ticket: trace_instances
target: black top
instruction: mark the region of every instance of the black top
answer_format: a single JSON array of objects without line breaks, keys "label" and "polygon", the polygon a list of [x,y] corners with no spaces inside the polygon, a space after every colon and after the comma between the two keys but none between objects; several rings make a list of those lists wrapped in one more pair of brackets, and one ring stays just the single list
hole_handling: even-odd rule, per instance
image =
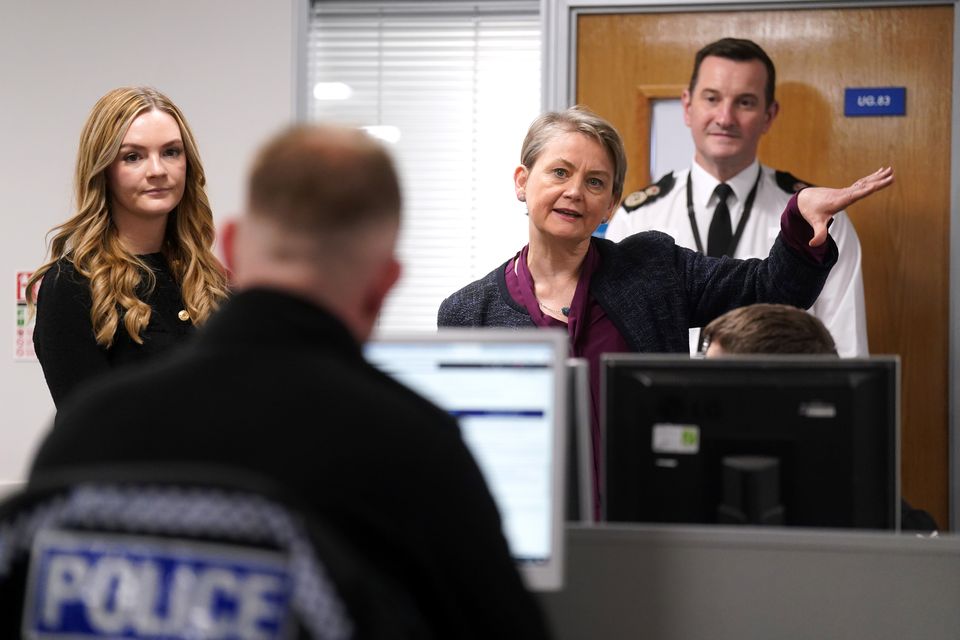
[{"label": "black top", "polygon": [[36,324],[33,337],[36,353],[55,404],[59,407],[65,397],[84,381],[117,367],[149,358],[184,340],[193,330],[192,321],[180,319],[179,314],[184,308],[179,287],[170,272],[162,254],[157,253],[139,256],[152,270],[156,278],[156,285],[152,292],[140,291],[139,295],[152,309],[149,324],[141,334],[142,346],[134,342],[120,320],[112,346],[108,349],[97,344],[90,319],[91,297],[89,281],[78,273],[68,258],[61,258],[43,277],[38,290]]},{"label": "black top", "polygon": [[189,343],[143,367],[131,367],[125,375],[102,378],[72,397],[58,412],[54,427],[40,448],[31,471],[31,483],[80,466],[143,463],[143,467],[228,464],[269,477],[308,505],[323,522],[341,534],[374,566],[409,593],[437,638],[543,638],[548,634],[537,604],[525,589],[510,556],[496,507],[478,468],[462,440],[454,418],[366,363],[355,339],[335,317],[308,302],[275,291],[251,290],[233,296]]}]

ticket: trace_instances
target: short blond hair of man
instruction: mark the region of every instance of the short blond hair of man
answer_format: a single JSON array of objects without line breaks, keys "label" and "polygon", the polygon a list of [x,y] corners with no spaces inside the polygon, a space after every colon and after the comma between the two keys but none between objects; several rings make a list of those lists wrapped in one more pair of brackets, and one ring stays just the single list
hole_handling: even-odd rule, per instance
[{"label": "short blond hair of man", "polygon": [[401,202],[400,184],[393,163],[384,146],[362,130],[330,125],[296,125],[279,134],[261,149],[253,164],[248,185],[248,213],[254,217],[265,217],[291,230],[306,233],[334,233],[351,230],[374,221],[399,221]]},{"label": "short blond hair of man", "polygon": [[249,176],[247,192],[247,217],[257,228],[259,250],[275,264],[300,263],[305,269],[309,265],[323,272],[328,282],[347,279],[378,261],[387,253],[392,254],[401,216],[401,193],[398,175],[386,147],[363,130],[330,124],[291,126],[269,140],[255,156]]},{"label": "short blond hair of man", "polygon": [[224,250],[237,290],[259,287],[279,289],[303,297],[338,317],[360,342],[368,338],[387,295],[399,277],[401,267],[395,255],[401,212],[401,196],[398,176],[386,147],[361,130],[333,125],[297,125],[284,130],[265,143],[253,161],[248,181],[246,215],[224,226]]}]

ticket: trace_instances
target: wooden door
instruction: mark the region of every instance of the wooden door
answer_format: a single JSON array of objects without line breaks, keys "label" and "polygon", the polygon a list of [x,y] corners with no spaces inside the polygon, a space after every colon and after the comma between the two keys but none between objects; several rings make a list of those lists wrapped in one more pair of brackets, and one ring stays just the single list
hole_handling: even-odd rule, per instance
[{"label": "wooden door", "polygon": [[[760,145],[760,161],[816,184],[841,186],[886,164],[895,166],[897,181],[893,187],[848,210],[861,239],[870,351],[875,354],[900,354],[902,361],[902,488],[905,499],[930,512],[945,529],[948,525],[948,299],[951,79],[953,8],[949,6],[923,7],[581,15],[577,24],[577,100],[612,121],[625,138],[631,162],[624,193],[645,186],[646,149],[637,141],[649,139],[641,125],[646,95],[688,83],[695,52],[703,45],[725,36],[750,38],[764,47],[776,65],[780,116]],[[901,117],[844,118],[843,109],[844,87],[907,86],[907,116]]]}]

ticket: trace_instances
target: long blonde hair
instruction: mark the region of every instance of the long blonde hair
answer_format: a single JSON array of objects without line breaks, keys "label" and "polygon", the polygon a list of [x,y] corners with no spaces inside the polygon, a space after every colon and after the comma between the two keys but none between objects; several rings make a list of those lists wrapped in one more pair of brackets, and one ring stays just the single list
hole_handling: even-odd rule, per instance
[{"label": "long blonde hair", "polygon": [[121,319],[127,332],[135,342],[142,344],[141,333],[149,323],[151,308],[136,293],[145,279],[145,292],[152,291],[156,284],[154,273],[145,263],[122,246],[110,210],[106,170],[117,157],[123,139],[132,122],[142,113],[155,110],[170,114],[179,126],[186,156],[187,166],[184,194],[180,202],[170,214],[161,250],[180,289],[183,301],[192,323],[201,325],[227,296],[226,276],[212,249],[215,236],[212,213],[205,190],[205,175],[193,135],[181,111],[165,95],[150,87],[123,87],[108,92],[94,106],[81,133],[75,175],[75,194],[77,213],[67,221],[51,229],[50,259],[34,272],[28,283],[27,301],[33,306],[33,286],[62,258],[67,257],[78,273],[89,280],[92,303],[90,317],[96,342],[103,347],[111,347]]}]

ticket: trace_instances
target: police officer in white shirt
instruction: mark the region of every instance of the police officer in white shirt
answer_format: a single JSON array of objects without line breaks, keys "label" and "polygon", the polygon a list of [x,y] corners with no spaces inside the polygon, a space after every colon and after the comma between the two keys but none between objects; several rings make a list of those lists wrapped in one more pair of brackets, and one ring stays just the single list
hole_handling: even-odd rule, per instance
[{"label": "police officer in white shirt", "polygon": [[[712,255],[727,255],[737,258],[766,257],[780,229],[780,215],[793,193],[808,185],[788,174],[760,165],[756,156],[760,138],[769,130],[780,108],[774,97],[775,67],[763,49],[750,40],[723,38],[698,51],[690,84],[681,97],[686,125],[690,128],[696,150],[691,169],[666,174],[656,183],[627,196],[606,229],[606,238],[616,241],[640,231],[657,230],[670,234],[680,245]],[[815,305],[809,310],[828,327],[842,357],[867,356],[868,352],[859,238],[848,216],[843,211],[835,217],[829,231],[838,246],[839,256]],[[691,347],[695,352],[699,330],[691,330]]]}]

